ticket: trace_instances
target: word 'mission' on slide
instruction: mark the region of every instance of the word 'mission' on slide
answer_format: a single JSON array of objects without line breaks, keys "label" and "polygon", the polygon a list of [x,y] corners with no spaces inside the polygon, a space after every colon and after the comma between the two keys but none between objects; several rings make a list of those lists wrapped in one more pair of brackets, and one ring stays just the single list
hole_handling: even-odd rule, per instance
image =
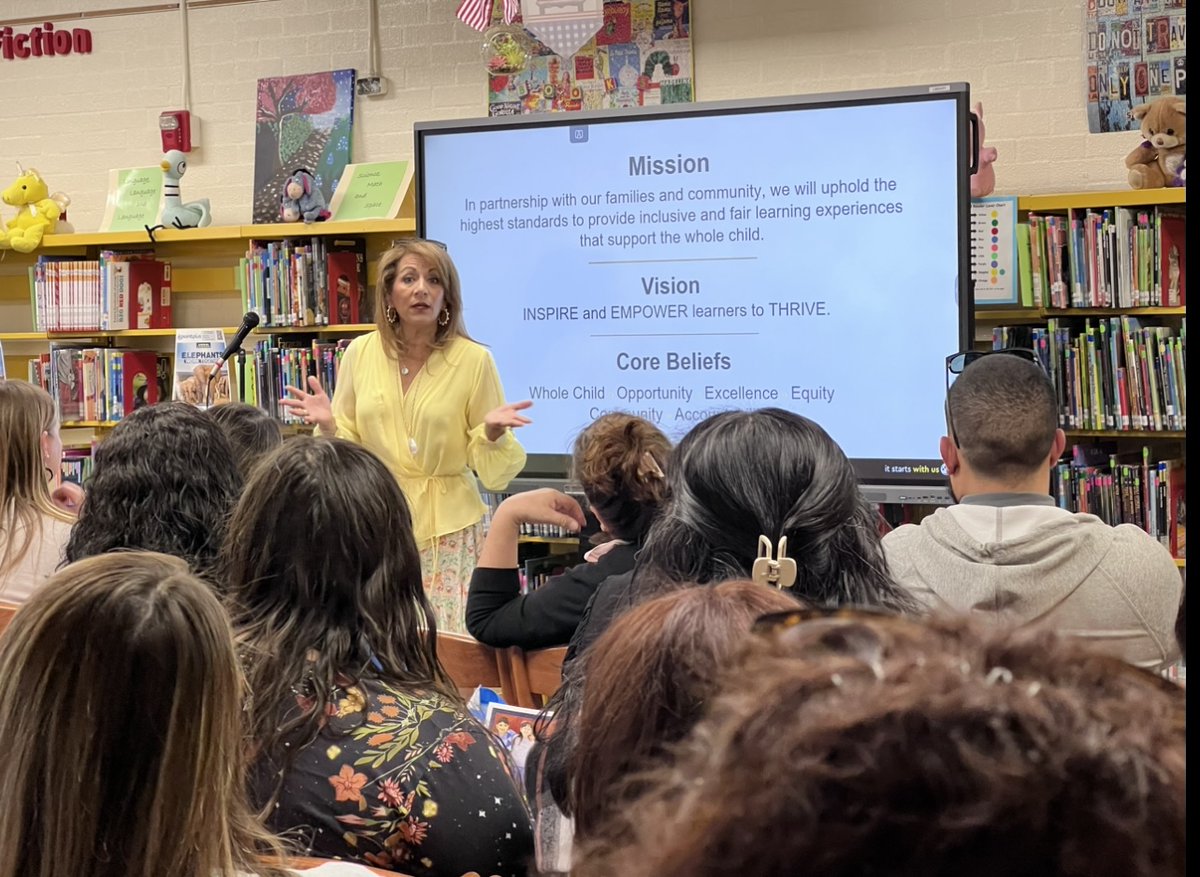
[{"label": "word 'mission' on slide", "polygon": [[468,328],[493,351],[509,397],[536,401],[521,441],[533,453],[564,453],[580,429],[606,410],[631,410],[677,438],[710,414],[729,408],[783,407],[813,418],[827,429],[853,459],[881,461],[936,461],[938,437],[944,433],[944,361],[958,346],[957,278],[959,253],[956,107],[953,101],[922,101],[662,118],[633,116],[583,124],[488,128],[425,135],[423,162],[426,236],[445,242],[462,275]]}]

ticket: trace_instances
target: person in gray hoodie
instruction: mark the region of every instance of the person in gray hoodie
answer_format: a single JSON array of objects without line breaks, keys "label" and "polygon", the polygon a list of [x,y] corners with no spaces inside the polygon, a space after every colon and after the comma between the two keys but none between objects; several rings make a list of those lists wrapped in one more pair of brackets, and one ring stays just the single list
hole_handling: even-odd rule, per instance
[{"label": "person in gray hoodie", "polygon": [[901,526],[883,537],[883,547],[893,578],[930,609],[964,612],[998,625],[1043,624],[1084,640],[1137,666],[1158,670],[1179,658],[1173,627],[1181,600],[1182,578],[1166,548],[1136,525],[1108,526],[1099,517],[1059,509],[1050,494],[1051,472],[1063,452],[1067,438],[1058,426],[1054,385],[1038,364],[1020,355],[975,355],[948,390],[946,410],[949,436],[942,437],[940,449],[956,505],[937,510],[920,523]]}]

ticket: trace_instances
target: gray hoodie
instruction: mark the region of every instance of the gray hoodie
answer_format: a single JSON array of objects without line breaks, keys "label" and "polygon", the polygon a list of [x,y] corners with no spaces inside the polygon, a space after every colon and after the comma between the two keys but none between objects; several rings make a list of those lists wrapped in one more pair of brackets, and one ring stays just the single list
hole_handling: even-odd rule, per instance
[{"label": "gray hoodie", "polygon": [[940,509],[917,525],[903,525],[884,537],[883,546],[893,576],[929,608],[965,612],[999,625],[1047,624],[1069,635],[1090,640],[1104,650],[1143,668],[1162,668],[1179,658],[1173,629],[1181,597],[1182,577],[1167,549],[1134,524],[1111,527],[1093,515],[1072,513],[1056,507],[1051,497],[1022,494],[993,494],[966,498],[956,506]]}]

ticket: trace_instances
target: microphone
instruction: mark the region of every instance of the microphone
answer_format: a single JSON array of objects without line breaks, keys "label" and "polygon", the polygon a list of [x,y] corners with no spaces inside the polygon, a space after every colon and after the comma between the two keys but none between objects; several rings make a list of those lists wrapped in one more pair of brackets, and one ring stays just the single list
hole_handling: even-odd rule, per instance
[{"label": "microphone", "polygon": [[218,377],[223,366],[236,352],[240,351],[243,343],[251,331],[259,325],[260,318],[256,311],[249,311],[244,314],[242,321],[237,331],[222,353],[220,358],[210,374],[205,386],[205,394],[204,405],[206,409],[211,406],[211,393],[213,381]]},{"label": "microphone", "polygon": [[241,323],[235,335],[224,350],[220,358],[219,364],[223,364],[235,353],[241,349],[243,343],[250,332],[260,324],[260,316],[254,311],[245,312]]}]

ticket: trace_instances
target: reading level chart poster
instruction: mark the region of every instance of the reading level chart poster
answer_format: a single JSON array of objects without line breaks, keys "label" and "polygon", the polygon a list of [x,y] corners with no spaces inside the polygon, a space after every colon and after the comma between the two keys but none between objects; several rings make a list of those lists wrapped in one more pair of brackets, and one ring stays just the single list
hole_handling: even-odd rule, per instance
[{"label": "reading level chart poster", "polygon": [[1085,7],[1087,106],[1089,132],[1094,133],[1138,130],[1140,124],[1131,118],[1130,111],[1139,104],[1170,95],[1186,96],[1186,59],[1185,0],[1087,0]]},{"label": "reading level chart poster", "polygon": [[[527,38],[535,48],[525,69],[515,74],[489,76],[488,115],[501,116],[684,103],[695,101],[690,0],[620,0],[603,3],[603,24],[595,36],[569,58],[557,55],[531,35]],[[502,3],[497,1],[492,23],[502,23]],[[514,23],[522,23],[519,14]]]}]

